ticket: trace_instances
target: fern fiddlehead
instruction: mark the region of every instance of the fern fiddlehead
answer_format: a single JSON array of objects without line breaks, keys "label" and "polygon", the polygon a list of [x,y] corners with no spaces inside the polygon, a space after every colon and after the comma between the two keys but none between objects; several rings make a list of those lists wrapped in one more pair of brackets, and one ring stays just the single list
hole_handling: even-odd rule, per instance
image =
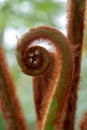
[{"label": "fern fiddlehead", "polygon": [[46,26],[41,26],[32,29],[26,33],[18,40],[18,44],[16,50],[16,56],[20,67],[23,72],[34,77],[33,81],[34,87],[33,85],[35,102],[37,117],[37,129],[40,130],[53,130],[60,129],[62,125],[63,120],[65,116],[65,112],[69,95],[70,88],[70,84],[72,80],[73,67],[73,63],[71,49],[68,42],[65,37],[61,32],[54,28]]},{"label": "fern fiddlehead", "polygon": [[[37,117],[37,129],[40,130],[58,130],[63,128],[63,130],[74,129],[74,119],[76,105],[77,93],[77,88],[79,80],[80,66],[81,57],[82,45],[83,36],[84,18],[85,6],[86,0],[69,0],[70,6],[68,29],[68,38],[70,42],[74,45],[75,52],[73,56],[74,62],[74,70],[73,79],[72,81],[73,65],[71,48],[69,47],[69,43],[63,35],[57,30],[53,28],[44,26],[45,27],[39,27],[32,29],[24,35],[22,37],[18,42],[17,51],[16,53],[18,62],[23,72],[34,77],[33,81],[34,87],[33,85],[34,92],[35,102]],[[9,84],[8,80],[11,79],[7,70],[5,60],[1,59],[5,57],[2,55],[0,61],[2,61],[2,63],[0,63],[0,77],[2,81],[0,79],[1,94],[0,96],[3,101],[4,99],[4,107],[2,105],[4,115],[6,115],[7,120],[8,128],[14,130],[27,129],[25,122],[21,114],[18,115],[18,111],[19,112],[21,113],[20,108],[20,106],[17,100],[13,100],[17,98],[14,91],[15,90],[8,86],[10,86],[14,87],[14,85]],[[6,71],[3,71],[3,65],[4,65],[4,67],[7,72],[8,77],[5,76]],[[14,104],[16,104],[17,105],[16,110],[11,110],[14,108]],[[14,95],[12,99],[11,90],[13,90]],[[72,86],[71,96],[69,98],[70,92]],[[0,55],[1,53],[2,54],[1,49],[2,50],[0,47]],[[69,126],[67,125],[66,124],[70,124]],[[67,104],[68,102],[68,106],[67,108]],[[64,120],[65,124],[63,124]],[[6,81],[5,83],[3,82]],[[7,84],[7,89],[6,87]]]}]

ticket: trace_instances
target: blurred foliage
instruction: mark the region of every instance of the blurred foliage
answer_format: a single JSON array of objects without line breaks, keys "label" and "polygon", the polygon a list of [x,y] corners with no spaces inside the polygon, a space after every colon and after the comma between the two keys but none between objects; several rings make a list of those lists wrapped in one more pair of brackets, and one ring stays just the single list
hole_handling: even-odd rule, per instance
[{"label": "blurred foliage", "polygon": [[[86,8],[86,12],[85,17],[86,15],[85,20],[85,27],[84,34],[85,32],[84,39],[84,45],[83,49],[87,52],[87,10]],[[87,9],[87,4],[86,7]]]},{"label": "blurred foliage", "polygon": [[2,117],[2,113],[0,111],[0,130],[6,130],[5,123]]},{"label": "blurred foliage", "polygon": [[[4,33],[7,28],[14,28],[20,31],[22,31],[22,33],[28,28],[39,25],[51,25],[56,27],[60,29],[62,28],[62,26],[59,19],[65,12],[66,14],[66,5],[67,0],[66,1],[66,2],[62,2],[62,0],[24,0],[0,0],[0,35],[1,39],[0,40],[4,41]],[[14,52],[14,48],[8,49],[5,42],[4,46],[6,51],[6,54],[10,68],[14,80],[17,87],[16,86],[17,92],[17,94],[21,103],[25,117],[28,123],[31,127],[34,130],[35,126],[35,114],[33,96],[32,87],[32,83],[31,78],[25,75],[21,72],[20,71],[15,58]],[[84,43],[85,53],[83,54],[82,67],[81,79],[79,93],[78,98],[78,102],[76,120],[76,130],[79,128],[77,126],[85,110],[87,110],[86,94],[87,90],[86,85],[87,87],[87,80],[86,82],[87,77],[87,73],[86,68],[87,70],[87,52],[86,54],[87,48],[87,42],[86,44],[87,38],[87,32],[85,29],[85,34]],[[0,113],[0,130],[6,130],[5,125],[5,123],[2,116],[2,113]],[[87,23],[86,21],[86,25],[87,27]]]},{"label": "blurred foliage", "polygon": [[22,26],[29,27],[34,26],[40,23],[43,24],[55,25],[54,17],[64,12],[65,11],[64,4],[61,3],[63,2],[53,2],[53,0],[25,0],[27,1],[21,0],[14,0],[16,1],[8,0],[2,0],[5,1],[1,3],[0,6],[0,31],[5,31],[3,30],[7,27],[13,27],[17,28],[18,26],[18,28]]}]

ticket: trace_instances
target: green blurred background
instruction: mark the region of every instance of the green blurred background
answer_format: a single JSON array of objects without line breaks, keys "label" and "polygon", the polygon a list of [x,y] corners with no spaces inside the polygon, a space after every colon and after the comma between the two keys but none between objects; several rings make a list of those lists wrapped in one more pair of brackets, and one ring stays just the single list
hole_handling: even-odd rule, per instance
[{"label": "green blurred background", "polygon": [[[15,57],[14,50],[17,43],[17,38],[18,38],[26,31],[30,28],[35,26],[42,25],[50,25],[55,27],[62,31],[66,36],[67,16],[67,0],[0,0],[0,44],[3,44],[6,54],[7,59],[9,66],[10,69],[13,76],[14,81],[16,85],[17,94],[18,96],[23,109],[24,114],[28,124],[30,125],[31,129],[35,130],[35,113],[33,97],[32,86],[32,78],[23,74],[20,70],[17,64]],[[83,114],[87,109],[87,80],[87,42],[87,17],[84,22],[86,26],[85,29],[84,43],[83,50],[82,61],[81,76],[80,85],[78,91],[77,111],[76,112],[76,122],[75,124],[76,130],[79,130],[78,126]],[[4,120],[2,116],[2,112],[0,110],[0,130],[6,130]]]}]

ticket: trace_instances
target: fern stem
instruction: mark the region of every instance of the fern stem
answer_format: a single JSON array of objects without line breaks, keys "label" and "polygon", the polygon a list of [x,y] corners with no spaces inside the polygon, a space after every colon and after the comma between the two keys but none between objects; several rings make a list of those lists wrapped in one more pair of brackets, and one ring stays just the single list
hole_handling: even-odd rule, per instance
[{"label": "fern stem", "polygon": [[3,48],[2,48],[0,44],[0,97],[1,103],[0,105],[2,109],[3,115],[6,122],[7,129],[10,130],[27,130],[27,129],[24,117],[23,116],[21,109],[20,104],[17,98],[15,91],[15,86],[14,84],[8,68],[8,65],[7,65],[5,57]]},{"label": "fern stem", "polygon": [[86,0],[68,0],[68,35],[68,39],[72,45],[73,49],[73,53],[74,65],[74,70],[72,83],[71,88],[72,88],[70,94],[67,110],[67,112],[64,125],[63,128],[65,130],[65,129],[68,130],[74,130],[75,118],[76,107],[77,97],[78,87],[80,78],[81,62],[82,50],[83,42],[84,26],[85,14],[85,10]]},{"label": "fern stem", "polygon": [[[47,26],[40,26],[42,27],[37,27],[32,29],[26,33],[19,39],[18,44],[16,50],[17,51],[16,53],[18,62],[24,73],[29,74],[31,70],[36,72],[37,71],[42,68],[42,70],[44,66],[39,66],[39,64],[34,65],[34,61],[36,57],[39,61],[40,59],[42,64],[43,63],[46,62],[48,65],[48,67],[46,67],[45,72],[40,71],[37,76],[33,72],[32,76],[34,76],[34,93],[35,101],[37,116],[37,124],[38,122],[37,130],[60,130],[62,126],[63,121],[65,116],[65,112],[69,95],[70,89],[70,84],[72,79],[73,65],[71,47],[70,49],[69,44],[65,37],[61,32],[54,28]],[[46,52],[43,52],[43,50],[40,52],[41,49],[39,49],[40,47],[43,48],[48,52],[46,57]],[[30,56],[33,55],[31,64],[30,63]],[[34,53],[38,50],[39,51],[38,55],[38,56]],[[32,46],[33,48],[33,54],[31,52],[30,54]],[[36,45],[40,46],[35,50],[35,48],[38,46]],[[42,58],[39,57],[42,55]],[[24,60],[25,58],[26,60],[26,61]],[[33,65],[33,70],[32,68]]]},{"label": "fern stem", "polygon": [[86,130],[87,128],[87,112],[85,112],[80,122],[79,126],[80,130]]}]

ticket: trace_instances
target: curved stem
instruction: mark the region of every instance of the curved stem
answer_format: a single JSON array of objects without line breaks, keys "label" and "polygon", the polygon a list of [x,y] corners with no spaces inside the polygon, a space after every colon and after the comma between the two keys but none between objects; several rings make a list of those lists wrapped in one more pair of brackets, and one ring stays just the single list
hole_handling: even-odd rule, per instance
[{"label": "curved stem", "polygon": [[74,63],[74,69],[73,78],[71,86],[71,89],[72,87],[71,91],[68,104],[66,117],[65,119],[64,128],[62,129],[73,130],[74,130],[75,118],[76,106],[77,96],[78,86],[80,78],[80,74],[81,62],[82,50],[83,40],[84,26],[85,12],[86,0],[68,0],[68,38],[74,49],[73,55]]},{"label": "curved stem", "polygon": [[15,93],[15,86],[14,84],[8,68],[8,65],[7,65],[3,49],[0,44],[0,107],[2,108],[4,119],[5,117],[7,128],[9,130],[27,130],[27,129],[24,117],[23,116],[20,105],[19,106],[19,102]]},{"label": "curved stem", "polygon": [[[42,27],[37,27],[32,29],[23,35],[21,39],[19,39],[18,44],[16,50],[17,59],[20,66],[21,68],[22,66],[22,71],[27,74],[31,73],[27,69],[34,70],[36,73],[40,67],[39,65],[40,63],[42,68],[42,64],[39,62],[38,62],[37,63],[35,67],[34,62],[36,57],[38,61],[41,60],[40,56],[42,55],[42,62],[43,64],[47,58],[48,60],[49,59],[48,67],[45,70],[45,71],[37,75],[33,73],[32,75],[34,76],[34,93],[35,101],[37,116],[37,122],[38,124],[37,129],[40,130],[59,130],[62,126],[65,115],[65,112],[69,95],[70,89],[70,85],[72,80],[73,64],[72,58],[71,49],[68,42],[62,33],[54,28],[45,26],[40,26]],[[37,57],[34,53],[38,50],[37,49],[33,49],[33,53],[34,54],[30,53],[31,47],[36,48],[36,46],[38,46],[46,49],[49,55],[50,56],[45,57],[45,59],[43,58],[45,53],[41,52],[39,48],[38,49],[39,53]],[[30,56],[31,54],[33,55],[32,60],[30,60]],[[33,61],[31,64],[30,61]],[[26,60],[23,59],[26,58]],[[29,73],[26,72],[28,71]],[[33,65],[33,69],[32,68]]]}]

